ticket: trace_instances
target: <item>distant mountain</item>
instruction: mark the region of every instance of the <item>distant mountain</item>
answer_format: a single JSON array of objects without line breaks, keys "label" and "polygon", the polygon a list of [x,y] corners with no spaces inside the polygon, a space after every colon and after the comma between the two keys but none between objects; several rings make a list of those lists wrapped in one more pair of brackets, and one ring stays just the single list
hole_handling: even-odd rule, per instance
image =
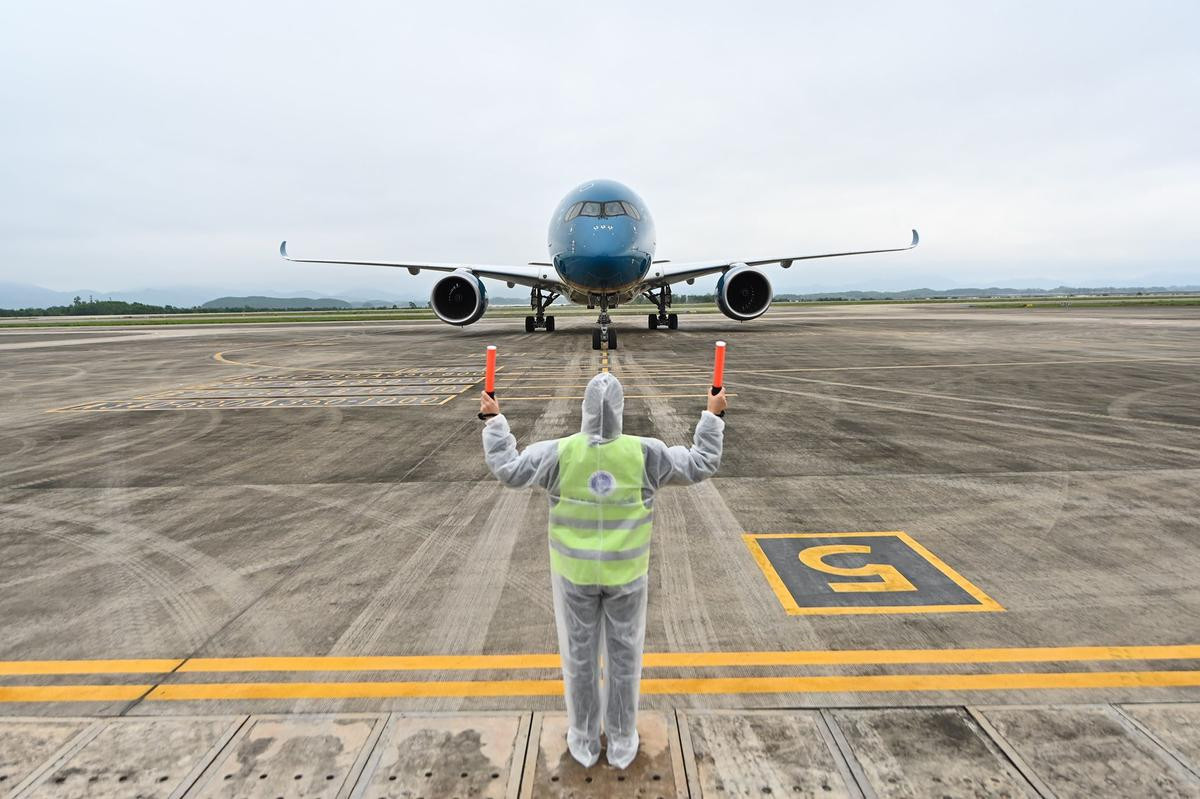
[{"label": "distant mountain", "polygon": [[89,295],[102,296],[100,292],[84,289],[76,291],[56,291],[38,286],[4,281],[0,283],[0,308],[41,308],[59,305],[69,305],[76,295],[86,300]]},{"label": "distant mountain", "polygon": [[205,302],[200,307],[204,309],[222,309],[239,310],[244,309],[267,310],[343,309],[355,307],[348,301],[334,298],[306,298],[302,297],[286,298],[278,298],[262,296],[227,296]]},{"label": "distant mountain", "polygon": [[223,296],[214,300],[210,300],[201,306],[206,311],[240,311],[250,307],[255,311],[300,311],[323,310],[327,308],[340,308],[345,311],[349,308],[389,308],[393,306],[408,307],[408,302],[393,302],[389,300],[365,300],[354,302],[331,296],[316,299],[309,296]]}]

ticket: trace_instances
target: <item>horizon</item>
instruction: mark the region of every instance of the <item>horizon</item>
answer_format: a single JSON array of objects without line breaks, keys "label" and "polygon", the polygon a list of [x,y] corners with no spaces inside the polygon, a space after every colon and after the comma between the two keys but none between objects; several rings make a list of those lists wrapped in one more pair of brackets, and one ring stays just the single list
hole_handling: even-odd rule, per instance
[{"label": "horizon", "polygon": [[[230,291],[206,292],[196,287],[186,290],[208,299],[187,299],[174,301],[153,295],[170,295],[171,289],[148,289],[105,292],[89,289],[56,291],[33,285],[21,287],[32,292],[43,292],[44,301],[8,302],[6,293],[14,290],[14,284],[0,282],[0,309],[22,310],[70,305],[75,298],[85,301],[118,301],[184,308],[199,307],[219,299],[241,299],[254,298],[322,301],[334,300],[357,304],[426,302],[428,298],[415,294],[383,296],[389,292],[379,292],[377,296],[357,296],[347,292],[331,293],[305,290],[236,292]],[[1045,287],[990,285],[935,288],[927,286],[915,286],[902,289],[871,289],[819,288],[777,291],[776,298],[796,296],[807,298],[859,294],[898,295],[920,293],[949,295],[977,291],[981,294],[964,296],[989,296],[988,292],[995,294],[1013,293],[1122,292],[1200,292],[1200,284],[1074,286],[1059,284]],[[491,295],[492,302],[506,305],[528,301],[519,294],[505,294],[497,292]],[[698,284],[676,294],[691,296],[711,294],[713,290],[702,287]]]}]

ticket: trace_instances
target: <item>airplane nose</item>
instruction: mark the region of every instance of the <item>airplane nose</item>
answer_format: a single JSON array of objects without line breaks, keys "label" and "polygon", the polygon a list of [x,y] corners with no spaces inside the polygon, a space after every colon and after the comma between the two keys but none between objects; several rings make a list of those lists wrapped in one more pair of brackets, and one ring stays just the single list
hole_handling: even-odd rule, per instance
[{"label": "airplane nose", "polygon": [[592,290],[609,290],[631,285],[644,274],[649,265],[650,256],[639,243],[636,221],[624,216],[577,219],[571,229],[571,245],[555,258],[556,267],[560,275],[569,283]]},{"label": "airplane nose", "polygon": [[620,257],[630,254],[636,235],[636,231],[633,221],[626,217],[584,219],[575,225],[575,254],[588,257]]}]

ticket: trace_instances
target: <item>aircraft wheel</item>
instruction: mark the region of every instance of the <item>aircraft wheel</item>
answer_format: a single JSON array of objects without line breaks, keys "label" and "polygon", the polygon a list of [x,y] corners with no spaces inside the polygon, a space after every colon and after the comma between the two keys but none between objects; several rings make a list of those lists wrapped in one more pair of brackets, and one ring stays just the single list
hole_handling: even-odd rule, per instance
[{"label": "aircraft wheel", "polygon": [[615,329],[610,328],[608,331],[608,350],[612,351],[617,349],[617,338]]},{"label": "aircraft wheel", "polygon": [[658,326],[657,317],[655,314],[648,314],[648,328],[652,330],[657,329]]},{"label": "aircraft wheel", "polygon": [[525,330],[528,334],[534,332],[535,328],[535,318],[532,316],[525,316]]},{"label": "aircraft wheel", "polygon": [[598,327],[594,329],[592,335],[592,348],[595,350],[600,350],[601,346],[600,330]]},{"label": "aircraft wheel", "polygon": [[555,316],[545,316],[545,330],[548,332],[553,332],[555,329]]},{"label": "aircraft wheel", "polygon": [[668,329],[674,330],[678,328],[678,314],[668,314]]}]

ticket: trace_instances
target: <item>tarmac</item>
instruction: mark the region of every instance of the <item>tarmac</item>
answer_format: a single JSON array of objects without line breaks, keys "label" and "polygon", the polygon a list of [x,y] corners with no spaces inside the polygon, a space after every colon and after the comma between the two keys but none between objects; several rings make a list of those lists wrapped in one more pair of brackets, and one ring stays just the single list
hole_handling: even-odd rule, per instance
[{"label": "tarmac", "polygon": [[[956,305],[778,307],[752,323],[688,314],[677,331],[645,330],[645,317],[617,317],[620,350],[592,352],[589,319],[561,316],[557,332],[522,333],[519,319],[486,320],[462,330],[431,322],[11,330],[0,335],[0,790],[14,796],[516,796],[521,795],[1200,796],[1200,557],[1196,486],[1200,462],[1200,308],[979,309]],[[562,709],[545,540],[546,500],[535,491],[501,489],[483,467],[476,415],[485,344],[499,346],[498,397],[520,443],[576,432],[584,383],[606,367],[626,384],[626,432],[685,445],[704,403],[715,339],[728,340],[726,456],[715,480],[661,491],[656,503],[642,704],[643,751],[631,772],[574,769],[561,747]]]}]

